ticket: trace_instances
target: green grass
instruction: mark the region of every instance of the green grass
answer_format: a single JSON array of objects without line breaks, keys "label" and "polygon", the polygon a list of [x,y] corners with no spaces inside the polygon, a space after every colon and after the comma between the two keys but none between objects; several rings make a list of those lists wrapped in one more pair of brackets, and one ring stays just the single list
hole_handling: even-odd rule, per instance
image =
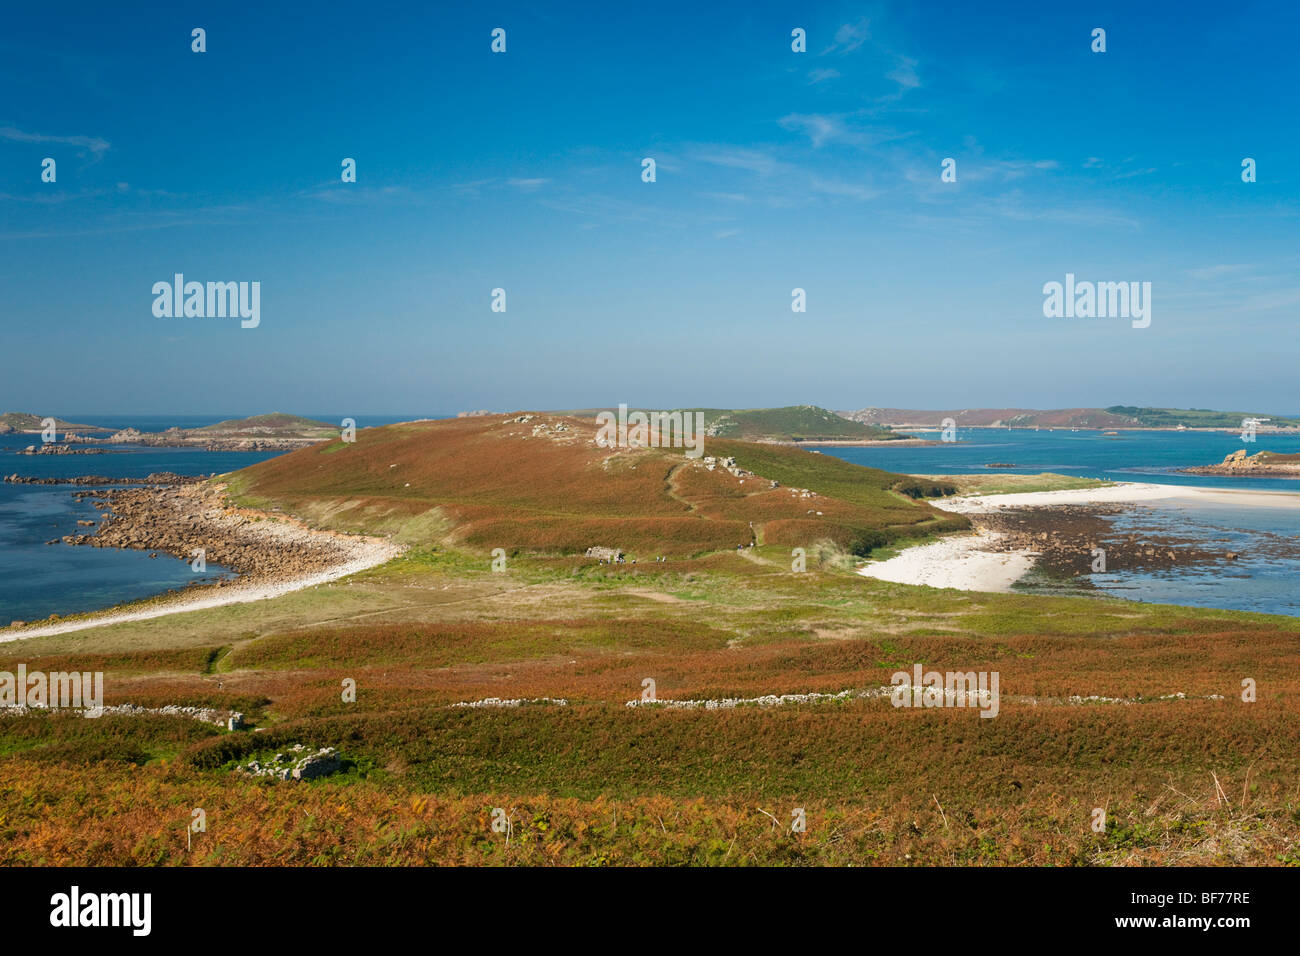
[{"label": "green grass", "polygon": [[735,410],[717,409],[697,409],[703,414],[706,426],[716,437],[748,441],[793,441],[804,442],[846,440],[891,440],[905,437],[883,427],[869,425],[846,419],[827,409],[809,405],[776,408]]},{"label": "green grass", "polygon": [[339,435],[340,427],[331,424],[284,413],[269,413],[241,419],[227,420],[194,429],[194,433],[202,434],[241,435],[269,429],[274,437],[330,438]]},{"label": "green grass", "polygon": [[1259,413],[1232,412],[1203,409],[1188,409],[1154,408],[1130,406],[1111,406],[1104,410],[1114,414],[1130,416],[1145,427],[1174,427],[1181,425],[1191,428],[1239,428],[1244,418],[1270,418],[1268,425],[1291,426],[1300,426],[1300,420]]},{"label": "green grass", "polygon": [[992,469],[986,474],[981,473],[964,475],[926,475],[916,476],[956,485],[958,495],[980,495],[1013,494],[1065,490],[1076,490],[1108,487],[1115,483],[1103,480],[1068,476],[1052,473],[1043,473],[1036,475],[1005,474]]}]

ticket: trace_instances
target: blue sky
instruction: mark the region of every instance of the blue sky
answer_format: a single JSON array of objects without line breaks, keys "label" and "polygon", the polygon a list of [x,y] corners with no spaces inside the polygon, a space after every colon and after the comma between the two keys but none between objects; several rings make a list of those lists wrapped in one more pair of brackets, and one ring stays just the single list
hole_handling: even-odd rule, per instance
[{"label": "blue sky", "polygon": [[[1294,3],[686,4],[266,4],[228,4],[8,5],[0,32],[0,317],[0,409],[61,413],[250,413],[275,410],[422,414],[476,408],[752,406],[1051,407],[1123,403],[1300,412],[1294,382],[1300,298],[1300,109],[1295,48],[1300,16]],[[1086,280],[1152,282],[1153,321],[1044,318],[1042,285],[1070,272]],[[179,272],[194,280],[261,282],[261,323],[153,316],[151,286]],[[358,182],[340,182],[342,158],[357,159]],[[191,53],[191,28],[207,30],[207,53]],[[57,159],[57,183],[40,182],[43,157]],[[507,30],[507,53],[490,52],[492,28]],[[642,157],[657,159],[657,182],[641,182]],[[807,313],[791,313],[792,288],[807,290]],[[957,160],[957,183],[939,181],[944,157]],[[1107,29],[1107,52],[1090,51],[1092,28]],[[1257,160],[1258,182],[1241,182],[1242,158]],[[507,312],[491,312],[491,289],[506,289]],[[807,53],[791,52],[793,28],[807,30]]]}]

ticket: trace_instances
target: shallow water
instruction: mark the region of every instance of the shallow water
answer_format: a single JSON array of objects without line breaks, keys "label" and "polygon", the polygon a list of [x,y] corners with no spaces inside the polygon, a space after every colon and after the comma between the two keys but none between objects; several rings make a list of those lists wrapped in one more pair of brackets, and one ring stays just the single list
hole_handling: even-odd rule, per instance
[{"label": "shallow water", "polygon": [[[1114,480],[1300,492],[1300,481],[1179,475],[1171,469],[1216,462],[1237,449],[1300,452],[1300,437],[1260,436],[1255,445],[1243,444],[1235,433],[1121,432],[1117,439],[1094,431],[971,430],[959,432],[959,443],[922,447],[821,447],[821,452],[861,464],[903,473],[1057,473]],[[89,502],[76,502],[71,495],[84,487],[0,484],[0,624],[92,610],[149,596],[229,573],[209,563],[206,576],[195,575],[187,562],[164,554],[152,559],[144,552],[44,544],[48,540],[90,530],[75,523],[99,516]],[[1300,571],[1295,545],[1300,541],[1300,510],[1183,503],[1136,509],[1118,525],[1136,533],[1188,534],[1227,541],[1242,558],[1228,569],[1180,569],[1156,573],[1116,572],[1093,576],[1094,585],[1117,596],[1146,601],[1300,614],[1300,593],[1290,585]],[[213,452],[191,449],[120,448],[107,455],[22,457],[14,452],[40,441],[36,435],[0,435],[0,473],[55,478],[99,473],[113,477],[142,477],[160,471],[194,474],[224,473],[273,457],[277,453]],[[205,425],[231,416],[156,419],[65,415],[68,420],[117,428],[133,425],[144,430]],[[440,415],[425,414],[358,418],[359,427]],[[1015,462],[1013,469],[985,469],[989,462]],[[336,422],[341,416],[309,416]]]},{"label": "shallow water", "polygon": [[[0,627],[15,619],[27,621],[94,610],[182,588],[194,581],[209,582],[233,574],[209,562],[203,575],[192,571],[189,562],[161,553],[151,559],[148,552],[45,543],[68,534],[88,533],[94,529],[76,525],[78,520],[97,519],[100,513],[88,502],[74,501],[73,492],[91,490],[88,486],[0,484]],[[63,477],[102,475],[114,478],[138,478],[165,471],[186,475],[222,474],[273,457],[277,452],[210,452],[200,449],[96,446],[109,448],[111,453],[92,455],[28,456],[15,453],[40,441],[39,434],[0,435],[0,476]],[[202,426],[235,416],[219,416],[163,419],[62,415],[65,420],[117,429],[131,425],[145,431]],[[424,416],[369,418],[354,416],[360,428]],[[320,416],[321,421],[339,421],[342,416]]]},{"label": "shallow water", "polygon": [[1121,532],[1155,536],[1172,535],[1193,537],[1204,546],[1238,553],[1238,560],[1225,565],[1183,567],[1156,571],[1122,571],[1092,576],[1093,585],[1113,595],[1143,601],[1300,615],[1300,591],[1294,586],[1300,570],[1300,509],[1255,507],[1243,508],[1197,502],[1178,502],[1136,508],[1116,519],[1114,527]]},{"label": "shallow water", "polygon": [[[1120,432],[1119,437],[1107,437],[1096,431],[959,430],[968,441],[925,447],[819,447],[821,452],[867,466],[903,473],[942,474],[1037,474],[1045,471],[1081,477],[1220,488],[1300,493],[1300,479],[1226,477],[1177,474],[1176,468],[1217,463],[1236,449],[1300,452],[1300,436],[1259,435],[1255,444],[1242,443],[1238,434],[1178,432]],[[1115,529],[1143,537],[1191,537],[1240,554],[1238,560],[1229,564],[1153,571],[1114,569],[1090,577],[1094,587],[1114,596],[1150,602],[1300,615],[1300,591],[1294,584],[1300,576],[1300,509],[1204,502],[1160,501],[1137,506],[1115,519]],[[987,469],[986,463],[1015,463],[1015,469]],[[935,433],[915,432],[922,437],[938,437]]]},{"label": "shallow water", "polygon": [[[970,429],[957,431],[958,442],[927,446],[815,446],[823,453],[871,467],[909,474],[1037,474],[1045,472],[1110,480],[1300,492],[1300,479],[1226,477],[1178,474],[1174,469],[1219,463],[1227,455],[1243,448],[1250,455],[1262,450],[1300,454],[1300,436],[1259,435],[1255,443],[1243,443],[1237,433],[1165,432],[1120,432],[1118,437],[1104,436],[1100,431],[1039,431],[1020,429]],[[1012,463],[1017,467],[1006,469],[988,469],[989,463]],[[912,431],[918,437],[938,439],[938,432]]]}]

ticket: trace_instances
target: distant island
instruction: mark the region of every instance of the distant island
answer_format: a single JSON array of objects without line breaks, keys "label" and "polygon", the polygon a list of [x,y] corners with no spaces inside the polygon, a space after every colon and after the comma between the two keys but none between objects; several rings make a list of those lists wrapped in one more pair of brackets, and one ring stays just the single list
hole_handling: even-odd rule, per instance
[{"label": "distant island", "polygon": [[[844,415],[816,405],[798,405],[757,409],[688,408],[664,410],[669,412],[700,413],[704,418],[707,437],[764,443],[851,443],[904,440],[910,437],[879,425],[855,421]],[[581,418],[594,417],[601,409],[583,409],[559,410],[550,413]]]},{"label": "distant island", "polygon": [[[44,420],[49,417],[25,412],[10,412],[0,414],[0,434],[31,433],[40,433],[45,427]],[[56,417],[53,419],[57,433],[69,431],[108,431],[108,429],[96,426],[70,423]]]},{"label": "distant island", "polygon": [[707,435],[743,441],[810,443],[833,441],[893,441],[908,437],[881,426],[846,419],[832,411],[815,405],[800,405],[765,409],[701,409],[708,427]]},{"label": "distant island", "polygon": [[1300,429],[1300,419],[1257,412],[1218,411],[1203,409],[1152,408],[1116,405],[1104,408],[1072,408],[1049,410],[1014,408],[982,408],[945,411],[871,407],[837,413],[844,418],[864,424],[897,428],[941,428],[946,418],[964,428],[1059,428],[1181,430],[1235,430],[1241,428],[1244,420],[1255,419],[1259,433]]},{"label": "distant island", "polygon": [[[130,426],[107,435],[110,429],[55,420],[61,441],[78,445],[135,445],[157,447],[194,447],[224,451],[287,451],[340,437],[340,426],[284,413],[270,413],[188,429],[175,427],[148,433]],[[878,425],[854,421],[815,404],[762,409],[675,409],[670,411],[702,413],[708,437],[767,443],[865,443],[905,440],[911,437]],[[41,417],[23,413],[10,413],[0,418],[11,425],[0,432],[42,431]],[[593,418],[602,408],[553,412],[583,418]],[[458,413],[457,418],[481,418],[494,414],[484,409]],[[56,453],[52,450],[33,449],[33,453]]]},{"label": "distant island", "polygon": [[[282,413],[272,413],[228,420],[197,428],[185,429],[175,427],[157,432],[146,432],[130,427],[105,435],[110,430],[99,426],[81,425],[55,419],[55,426],[62,443],[51,446],[65,453],[76,453],[68,449],[68,445],[118,445],[125,444],[158,447],[199,447],[208,450],[260,451],[291,450],[338,437],[342,432],[340,426]],[[0,434],[42,432],[41,417],[28,413],[7,413],[0,416]],[[28,453],[41,453],[34,449]]]}]

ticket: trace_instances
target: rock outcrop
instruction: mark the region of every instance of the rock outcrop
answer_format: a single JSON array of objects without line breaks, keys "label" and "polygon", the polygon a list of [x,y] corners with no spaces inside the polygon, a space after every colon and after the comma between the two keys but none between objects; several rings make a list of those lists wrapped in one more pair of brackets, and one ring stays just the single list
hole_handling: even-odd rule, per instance
[{"label": "rock outcrop", "polygon": [[67,478],[21,476],[15,473],[4,478],[4,483],[17,484],[96,486],[133,485],[177,485],[198,483],[207,480],[207,476],[187,476],[169,472],[152,473],[144,478],[116,478],[99,475],[80,476]]},{"label": "rock outcrop", "polygon": [[313,750],[301,744],[295,744],[286,752],[278,753],[268,759],[265,765],[256,760],[238,767],[239,772],[256,777],[268,777],[281,780],[312,780],[332,774],[341,769],[342,762],[334,748],[330,747]]},{"label": "rock outcrop", "polygon": [[105,449],[91,448],[75,448],[63,443],[47,443],[40,445],[30,445],[15,453],[19,455],[92,455],[109,453]]},{"label": "rock outcrop", "polygon": [[363,542],[352,536],[312,530],[287,517],[275,517],[230,506],[220,489],[206,484],[183,484],[154,488],[124,488],[105,491],[95,505],[104,504],[110,517],[91,534],[72,534],[61,539],[68,544],[163,552],[188,561],[194,558],[195,551],[202,548],[204,561],[235,570],[247,581],[280,580],[327,570],[352,559]]},{"label": "rock outcrop", "polygon": [[1221,464],[1181,469],[1184,473],[1208,475],[1221,475],[1259,477],[1300,477],[1300,456],[1292,455],[1282,455],[1267,451],[1262,451],[1254,455],[1248,455],[1245,449],[1239,449],[1225,457]]}]

